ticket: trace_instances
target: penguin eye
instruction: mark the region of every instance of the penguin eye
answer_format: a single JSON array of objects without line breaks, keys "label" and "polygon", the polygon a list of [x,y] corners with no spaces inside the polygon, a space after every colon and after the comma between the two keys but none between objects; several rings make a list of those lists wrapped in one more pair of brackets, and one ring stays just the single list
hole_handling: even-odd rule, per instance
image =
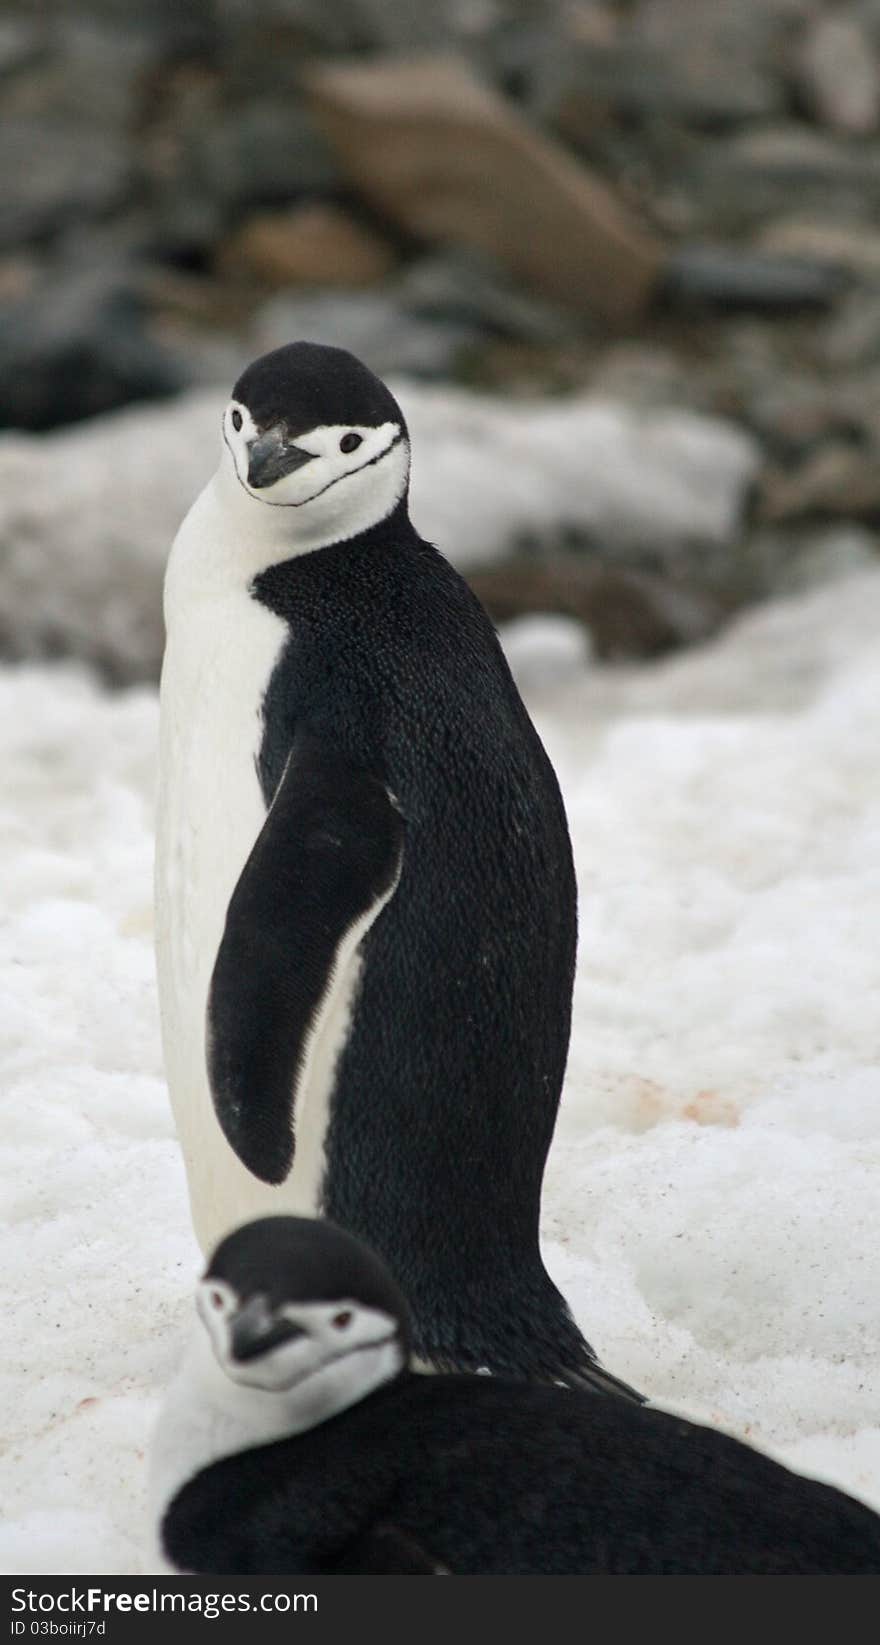
[{"label": "penguin eye", "polygon": [[237,431],[241,430],[243,421],[241,413],[238,409],[233,409],[231,416],[232,427]]},{"label": "penguin eye", "polygon": [[222,1309],[225,1305],[225,1298],[223,1293],[216,1289],[209,1291],[209,1300],[212,1307],[216,1310]]},{"label": "penguin eye", "polygon": [[351,1310],[342,1310],[333,1317],[332,1322],[333,1326],[338,1329],[343,1329],[349,1325],[353,1316]]},{"label": "penguin eye", "polygon": [[340,441],[340,450],[347,454],[357,449],[362,443],[362,437],[353,431],[343,435]]}]

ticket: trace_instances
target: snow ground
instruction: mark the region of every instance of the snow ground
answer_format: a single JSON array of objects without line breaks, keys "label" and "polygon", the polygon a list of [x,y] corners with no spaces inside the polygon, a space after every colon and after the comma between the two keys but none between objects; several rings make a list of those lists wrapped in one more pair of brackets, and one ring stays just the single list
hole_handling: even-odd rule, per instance
[{"label": "snow ground", "polygon": [[[874,1258],[880,1163],[880,767],[876,758],[880,667],[880,572],[758,611],[709,648],[642,671],[584,670],[581,637],[563,624],[534,620],[507,633],[508,650],[562,781],[576,844],[581,892],[581,954],[570,1070],[544,1197],[547,1260],[605,1362],[664,1403],[715,1421],[880,1506],[880,1308]],[[0,672],[0,738],[3,750],[0,856],[7,874],[1,935],[4,1225],[0,1258],[9,1282],[3,1361],[2,1569],[24,1574],[137,1572],[148,1568],[143,1509],[144,1451],[158,1397],[172,1369],[198,1266],[161,1072],[151,944],[151,818],[157,714],[152,691],[108,698],[72,668]]]}]

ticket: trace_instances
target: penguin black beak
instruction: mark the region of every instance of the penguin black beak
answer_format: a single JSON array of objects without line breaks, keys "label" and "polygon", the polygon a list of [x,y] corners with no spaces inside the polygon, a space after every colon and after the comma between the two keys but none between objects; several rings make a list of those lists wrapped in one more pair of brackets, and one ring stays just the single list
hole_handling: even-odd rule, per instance
[{"label": "penguin black beak", "polygon": [[280,427],[273,427],[248,444],[248,485],[254,489],[265,488],[286,475],[293,472],[314,458],[315,454],[287,441]]},{"label": "penguin black beak", "polygon": [[303,1329],[290,1321],[273,1315],[263,1297],[253,1297],[229,1319],[231,1358],[240,1363],[246,1362],[272,1350],[283,1343],[304,1335]]}]

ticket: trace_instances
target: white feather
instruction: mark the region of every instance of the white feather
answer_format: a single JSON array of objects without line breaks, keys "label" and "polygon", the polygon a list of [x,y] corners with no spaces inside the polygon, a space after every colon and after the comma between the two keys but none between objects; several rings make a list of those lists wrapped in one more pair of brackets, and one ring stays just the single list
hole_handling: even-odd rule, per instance
[{"label": "white feather", "polygon": [[[255,1216],[276,1212],[311,1214],[319,1209],[329,1104],[338,1056],[348,1031],[360,967],[359,946],[393,889],[342,936],[324,997],[309,1035],[292,1104],[297,1147],[292,1173],[280,1187],[267,1185],[249,1173],[227,1142],[217,1122],[207,1075],[205,1033],[208,993],[230,898],[267,814],[255,764],[262,737],[261,704],[289,629],[248,591],[257,572],[345,532],[339,510],[347,509],[348,534],[373,524],[393,507],[406,484],[407,448],[394,424],[373,432],[381,459],[357,470],[362,451],[347,459],[353,471],[305,506],[269,506],[242,485],[228,411],[220,469],[187,514],[172,548],[165,581],[166,646],[160,693],[160,763],[155,886],[157,963],[166,1075],[187,1172],[195,1234],[207,1252],[224,1233]],[[315,430],[315,445],[331,448],[337,430]],[[330,455],[321,459],[324,481],[332,467]],[[267,489],[272,495],[289,484],[287,479]],[[303,468],[288,479],[302,484]]]}]

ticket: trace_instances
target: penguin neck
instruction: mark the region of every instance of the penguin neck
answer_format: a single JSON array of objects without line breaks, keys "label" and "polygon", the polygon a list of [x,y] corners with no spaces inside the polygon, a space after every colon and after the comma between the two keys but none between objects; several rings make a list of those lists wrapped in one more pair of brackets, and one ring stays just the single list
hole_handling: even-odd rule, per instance
[{"label": "penguin neck", "polygon": [[167,1397],[156,1432],[151,1459],[150,1496],[152,1509],[158,1515],[188,1480],[225,1457],[305,1433],[406,1374],[405,1356],[398,1341],[385,1342],[354,1357],[358,1360],[356,1381],[344,1357],[290,1391],[269,1391],[236,1383],[219,1366],[201,1324],[193,1331],[187,1351]]},{"label": "penguin neck", "polygon": [[220,596],[248,591],[256,579],[272,570],[315,555],[335,545],[356,552],[392,536],[415,535],[408,516],[408,473],[403,456],[400,469],[387,475],[371,496],[372,508],[367,510],[324,509],[322,517],[312,520],[289,508],[269,506],[250,496],[224,460],[191,508],[177,534],[166,574],[166,620],[179,603],[203,596]]}]

